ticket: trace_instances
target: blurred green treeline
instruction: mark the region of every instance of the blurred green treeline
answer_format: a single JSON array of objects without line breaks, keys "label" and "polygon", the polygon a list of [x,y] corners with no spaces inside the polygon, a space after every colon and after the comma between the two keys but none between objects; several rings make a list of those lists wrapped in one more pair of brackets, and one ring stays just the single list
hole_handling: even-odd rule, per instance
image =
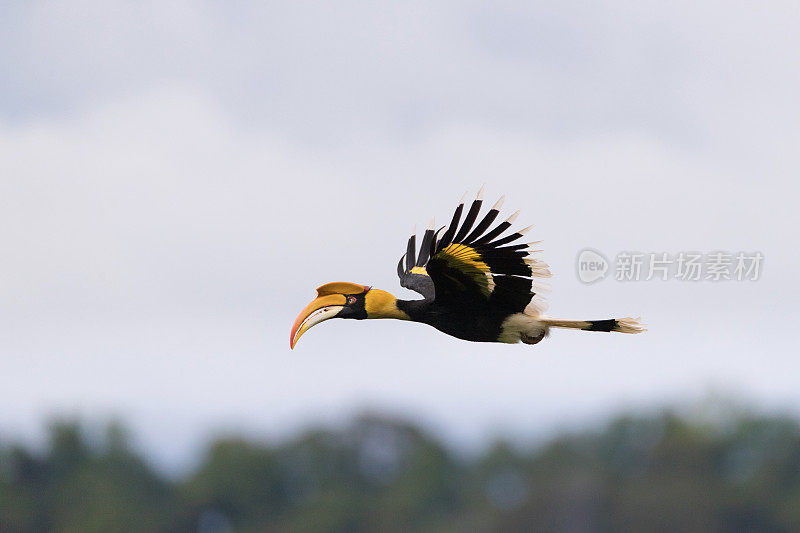
[{"label": "blurred green treeline", "polygon": [[0,442],[0,531],[201,531],[564,531],[710,532],[715,531],[800,531],[800,426],[790,417],[741,414],[714,421],[667,411],[652,415],[618,417],[599,430],[562,435],[524,453],[501,441],[479,456],[464,459],[414,425],[376,417],[362,417],[339,431],[315,430],[276,447],[231,437],[212,442],[198,467],[178,480],[163,475],[129,447],[125,430],[112,423],[102,444],[93,443],[78,423],[61,421],[50,426],[48,450],[38,454],[23,446]]}]

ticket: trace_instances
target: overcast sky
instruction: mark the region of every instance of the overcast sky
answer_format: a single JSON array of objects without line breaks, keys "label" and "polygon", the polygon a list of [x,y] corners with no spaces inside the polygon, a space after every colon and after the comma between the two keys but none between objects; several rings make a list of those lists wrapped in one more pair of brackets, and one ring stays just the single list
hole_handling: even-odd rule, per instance
[{"label": "overcast sky", "polygon": [[[418,420],[457,443],[475,444],[500,433],[526,438],[593,420],[617,411],[697,398],[712,390],[737,393],[765,408],[800,409],[797,339],[800,252],[797,243],[800,160],[800,8],[792,1],[741,5],[729,2],[473,3],[275,3],[71,1],[0,3],[0,406],[1,435],[36,440],[49,416],[78,415],[95,422],[116,415],[129,422],[143,447],[167,467],[185,463],[207,435],[226,430],[275,439],[315,422],[335,423],[363,410],[396,413]],[[396,279],[395,266],[413,224],[423,227],[433,214],[445,224],[465,189],[474,194],[485,182],[488,201],[506,193],[507,213],[521,208],[520,227],[532,224],[553,274],[549,314],[572,319],[641,315],[651,331],[637,336],[558,331],[537,346],[468,344],[421,325],[386,321],[329,321],[306,334],[293,352],[287,347],[290,324],[321,283],[342,280],[373,285],[409,298]],[[766,257],[757,282],[603,281],[586,286],[576,278],[576,255],[587,246],[602,252],[759,251]]]}]

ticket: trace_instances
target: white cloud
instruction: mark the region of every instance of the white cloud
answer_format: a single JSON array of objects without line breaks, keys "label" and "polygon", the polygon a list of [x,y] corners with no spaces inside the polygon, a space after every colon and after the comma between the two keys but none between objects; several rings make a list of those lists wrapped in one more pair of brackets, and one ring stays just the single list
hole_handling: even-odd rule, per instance
[{"label": "white cloud", "polygon": [[[12,77],[39,96],[21,103],[15,88],[0,90],[0,110],[11,118],[0,124],[0,245],[0,314],[4,372],[0,380],[0,403],[16,406],[0,417],[0,428],[30,434],[33,421],[51,412],[77,411],[90,416],[126,415],[163,458],[173,461],[210,428],[233,425],[273,436],[309,421],[372,406],[429,417],[431,424],[471,440],[499,427],[522,433],[588,417],[617,406],[701,393],[710,385],[742,389],[764,402],[800,404],[791,376],[796,374],[790,323],[796,320],[798,249],[792,248],[796,189],[786,178],[797,174],[795,74],[780,68],[798,50],[784,23],[766,32],[782,15],[727,12],[722,25],[708,29],[713,13],[694,12],[690,18],[620,6],[579,10],[556,7],[451,10],[423,5],[384,13],[358,5],[313,13],[302,9],[222,11],[202,3],[175,4],[168,13],[158,4],[66,4],[41,3],[6,34],[17,45],[0,52],[0,79]],[[490,194],[508,193],[507,209],[522,208],[521,224],[536,223],[532,237],[545,239],[543,256],[554,272],[551,313],[588,318],[641,313],[652,331],[636,337],[559,332],[536,348],[464,344],[418,324],[331,322],[308,334],[294,353],[287,349],[288,326],[319,283],[340,279],[397,289],[394,267],[409,229],[434,214],[444,223],[462,192],[485,181]],[[756,283],[579,283],[574,274],[575,254],[588,245],[602,251],[761,250],[766,256],[764,278]],[[785,56],[768,54],[774,47],[786,47]]]}]

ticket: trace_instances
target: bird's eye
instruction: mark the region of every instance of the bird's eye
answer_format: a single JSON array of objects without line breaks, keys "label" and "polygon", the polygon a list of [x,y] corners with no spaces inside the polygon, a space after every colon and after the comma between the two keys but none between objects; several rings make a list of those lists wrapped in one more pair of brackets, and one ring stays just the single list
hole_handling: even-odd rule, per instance
[{"label": "bird's eye", "polygon": [[350,297],[347,297],[347,303],[348,305],[352,305],[356,303],[356,298],[352,296],[348,296]]}]

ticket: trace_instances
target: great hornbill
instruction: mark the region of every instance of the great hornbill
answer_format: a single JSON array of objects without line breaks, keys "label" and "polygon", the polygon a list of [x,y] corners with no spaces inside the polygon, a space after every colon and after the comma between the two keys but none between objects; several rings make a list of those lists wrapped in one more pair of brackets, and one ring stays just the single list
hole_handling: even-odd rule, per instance
[{"label": "great hornbill", "polygon": [[536,344],[543,339],[551,327],[607,332],[638,333],[645,330],[637,319],[627,318],[596,320],[568,320],[552,318],[542,314],[546,308],[534,279],[551,277],[547,263],[530,256],[529,246],[538,243],[512,244],[528,232],[531,227],[500,237],[513,223],[519,212],[490,229],[498,214],[503,201],[502,196],[475,227],[482,204],[482,187],[460,225],[465,200],[459,203],[448,227],[440,238],[432,223],[425,232],[417,255],[415,233],[408,239],[407,250],[396,267],[401,286],[422,294],[422,300],[402,300],[385,291],[368,286],[345,282],[328,283],[317,288],[318,296],[300,312],[290,332],[290,348],[294,346],[302,335],[313,326],[331,318],[367,319],[389,318],[426,323],[445,333],[468,341]]}]

